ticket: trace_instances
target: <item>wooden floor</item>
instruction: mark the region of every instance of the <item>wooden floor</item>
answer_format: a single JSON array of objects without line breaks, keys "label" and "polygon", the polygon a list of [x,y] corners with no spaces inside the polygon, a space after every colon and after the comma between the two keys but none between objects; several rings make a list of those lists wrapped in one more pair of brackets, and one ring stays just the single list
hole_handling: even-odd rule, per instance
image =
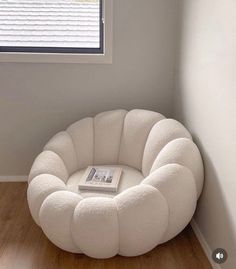
[{"label": "wooden floor", "polygon": [[187,227],[181,234],[174,239],[164,244],[157,247],[153,250],[145,255],[132,258],[127,258],[119,256],[105,260],[98,260],[89,258],[84,255],[71,254],[61,250],[52,244],[44,235],[39,227],[33,222],[28,209],[26,198],[26,193],[27,183],[0,183],[0,269],[97,269],[210,269],[211,267],[200,246],[191,228]]}]

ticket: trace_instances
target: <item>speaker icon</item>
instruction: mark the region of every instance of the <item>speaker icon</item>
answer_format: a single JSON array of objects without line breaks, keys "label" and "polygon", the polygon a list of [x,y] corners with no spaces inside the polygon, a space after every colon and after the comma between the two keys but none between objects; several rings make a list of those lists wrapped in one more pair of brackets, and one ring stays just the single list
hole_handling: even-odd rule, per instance
[{"label": "speaker icon", "polygon": [[219,260],[224,258],[224,254],[220,252],[219,251],[216,255],[216,258]]},{"label": "speaker icon", "polygon": [[213,261],[219,264],[224,263],[227,259],[228,255],[226,251],[225,250],[221,248],[217,248],[217,249],[213,251],[212,255],[212,259],[215,260]]}]

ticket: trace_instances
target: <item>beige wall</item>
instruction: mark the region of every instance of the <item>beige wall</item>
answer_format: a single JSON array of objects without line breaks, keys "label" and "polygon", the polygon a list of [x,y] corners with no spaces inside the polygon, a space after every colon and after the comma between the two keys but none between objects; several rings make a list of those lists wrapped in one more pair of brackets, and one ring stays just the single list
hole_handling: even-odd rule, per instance
[{"label": "beige wall", "polygon": [[101,111],[118,108],[124,108],[129,109],[137,107],[159,111],[169,116],[171,111],[171,98],[173,87],[173,71],[176,34],[175,28],[176,24],[176,2],[169,0],[150,0],[146,1],[140,0],[114,0],[114,57],[112,65],[60,64],[0,64],[0,175],[14,175],[27,174],[34,157],[39,153],[46,142],[51,136],[71,123],[85,116],[94,114]]},{"label": "beige wall", "polygon": [[178,84],[178,89],[175,93],[175,114],[189,128],[202,151],[205,164],[205,171],[206,175],[204,192],[201,198],[195,218],[199,227],[211,249],[222,247],[228,251],[229,257],[228,261],[221,267],[225,269],[231,269],[236,268],[236,173],[236,2],[231,0],[185,0],[183,3],[182,32],[180,46],[180,54]]}]

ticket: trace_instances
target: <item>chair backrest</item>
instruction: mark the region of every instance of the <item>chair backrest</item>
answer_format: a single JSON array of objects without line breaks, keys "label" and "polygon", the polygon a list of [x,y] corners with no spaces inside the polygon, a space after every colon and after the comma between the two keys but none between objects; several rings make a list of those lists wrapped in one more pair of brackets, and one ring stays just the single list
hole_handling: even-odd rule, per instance
[{"label": "chair backrest", "polygon": [[[37,159],[39,164],[42,159],[42,165],[36,169],[33,165],[31,173],[30,179],[41,172],[50,173],[63,177],[65,182],[70,174],[89,165],[99,165],[120,164],[129,166],[142,171],[144,178],[152,172],[160,167],[170,163],[177,163],[189,168],[195,177],[198,193],[201,192],[203,177],[203,170],[201,157],[197,147],[192,141],[192,137],[185,127],[177,121],[172,119],[167,119],[159,113],[140,109],[135,109],[130,111],[122,110],[117,110],[100,113],[93,118],[85,118],[73,124],[65,131],[58,133],[48,142],[44,148],[44,154],[43,159],[39,155]],[[45,159],[50,162],[50,166],[47,166]]]}]

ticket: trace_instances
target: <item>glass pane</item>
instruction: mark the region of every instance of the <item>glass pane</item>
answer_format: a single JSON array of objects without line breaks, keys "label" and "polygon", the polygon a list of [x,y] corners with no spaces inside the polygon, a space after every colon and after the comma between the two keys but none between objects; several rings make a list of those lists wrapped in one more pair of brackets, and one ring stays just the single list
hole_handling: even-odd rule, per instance
[{"label": "glass pane", "polygon": [[76,48],[100,48],[100,0],[14,0],[0,0],[0,46],[29,47],[53,47]]}]

